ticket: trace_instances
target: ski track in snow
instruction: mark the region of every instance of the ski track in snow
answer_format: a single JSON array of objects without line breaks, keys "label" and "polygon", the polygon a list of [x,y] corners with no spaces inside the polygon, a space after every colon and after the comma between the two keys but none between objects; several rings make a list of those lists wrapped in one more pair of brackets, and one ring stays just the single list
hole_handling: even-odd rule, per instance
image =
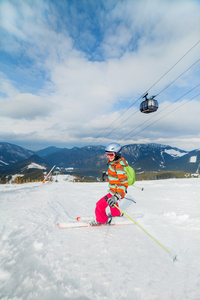
[{"label": "ski track in snow", "polygon": [[134,220],[139,224],[173,254],[178,254],[178,261],[174,262],[171,256],[159,245],[136,225],[93,228],[60,229],[55,225],[59,222],[67,222],[75,220],[77,216],[93,216],[96,201],[107,193],[107,183],[75,183],[63,181],[58,177],[59,182],[33,183],[18,185],[0,185],[0,299],[5,300],[101,300],[200,300],[200,179],[177,179],[137,182],[136,186],[144,186],[144,191],[130,186],[127,197],[132,196],[137,203],[132,203],[125,212],[130,216],[141,212],[145,216]]}]

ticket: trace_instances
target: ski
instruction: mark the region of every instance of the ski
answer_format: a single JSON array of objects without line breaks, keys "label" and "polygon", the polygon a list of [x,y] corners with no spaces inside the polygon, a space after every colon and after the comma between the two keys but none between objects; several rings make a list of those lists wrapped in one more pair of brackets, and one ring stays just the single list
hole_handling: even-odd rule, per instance
[{"label": "ski", "polygon": [[[76,221],[69,222],[57,223],[57,226],[61,229],[79,228],[98,227],[113,226],[128,225],[135,224],[125,217],[113,217],[112,220],[111,224],[106,224],[90,225],[89,222],[95,219],[93,218],[95,217],[78,217],[77,216]],[[137,214],[137,217],[143,217],[143,215],[141,214]],[[135,213],[135,217],[136,219],[136,215]]]},{"label": "ski", "polygon": [[[86,228],[93,227],[112,226],[126,225],[128,225],[124,223],[122,224],[106,224],[92,225],[85,223],[81,224],[83,223],[76,223],[73,222],[69,223],[57,223],[57,226],[61,229],[79,228]],[[130,222],[129,224],[131,224]]]}]

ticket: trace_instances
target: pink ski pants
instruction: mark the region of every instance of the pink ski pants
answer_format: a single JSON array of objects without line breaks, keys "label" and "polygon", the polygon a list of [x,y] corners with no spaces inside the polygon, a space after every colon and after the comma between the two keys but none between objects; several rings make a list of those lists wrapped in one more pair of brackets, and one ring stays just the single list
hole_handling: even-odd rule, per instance
[{"label": "pink ski pants", "polygon": [[[108,221],[108,217],[106,213],[106,209],[108,206],[106,199],[106,197],[109,198],[113,197],[111,196],[113,195],[109,193],[106,195],[97,202],[96,205],[95,213],[97,222],[102,223],[106,223]],[[121,214],[120,210],[119,210],[115,207],[110,207],[111,215],[114,217],[116,217],[120,215]],[[115,204],[118,206],[118,203]]]}]

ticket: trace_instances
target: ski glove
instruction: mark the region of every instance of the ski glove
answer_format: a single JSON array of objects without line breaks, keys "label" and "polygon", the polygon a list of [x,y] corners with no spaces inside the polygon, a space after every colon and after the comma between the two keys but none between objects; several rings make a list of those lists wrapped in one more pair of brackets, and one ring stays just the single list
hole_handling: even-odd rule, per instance
[{"label": "ski glove", "polygon": [[120,200],[121,200],[121,196],[117,193],[116,193],[110,198],[108,198],[107,202],[109,206],[114,207],[114,204],[118,203],[116,202]]}]

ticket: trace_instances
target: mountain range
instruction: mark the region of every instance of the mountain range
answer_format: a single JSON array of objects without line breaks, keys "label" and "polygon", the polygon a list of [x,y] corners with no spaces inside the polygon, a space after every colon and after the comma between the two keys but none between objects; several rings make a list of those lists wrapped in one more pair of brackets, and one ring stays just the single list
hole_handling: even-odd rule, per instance
[{"label": "mountain range", "polygon": [[32,155],[34,154],[34,152],[23,148],[19,146],[3,142],[0,142],[0,167],[11,165],[20,161],[22,161],[28,158]]},{"label": "mountain range", "polygon": [[[9,174],[22,171],[33,162],[32,169],[38,165],[47,169],[55,165],[58,169],[65,170],[70,170],[74,173],[85,175],[95,176],[100,175],[102,171],[107,170],[107,160],[103,146],[87,146],[79,148],[75,147],[71,149],[63,148],[50,147],[34,152],[12,144],[2,142],[0,145],[0,174],[5,173]],[[133,144],[124,146],[122,150],[122,155],[137,172],[151,171],[168,170],[172,171],[179,170],[190,172],[196,172],[200,163],[200,150],[187,151],[173,147],[159,144],[150,143],[148,144]]]}]

